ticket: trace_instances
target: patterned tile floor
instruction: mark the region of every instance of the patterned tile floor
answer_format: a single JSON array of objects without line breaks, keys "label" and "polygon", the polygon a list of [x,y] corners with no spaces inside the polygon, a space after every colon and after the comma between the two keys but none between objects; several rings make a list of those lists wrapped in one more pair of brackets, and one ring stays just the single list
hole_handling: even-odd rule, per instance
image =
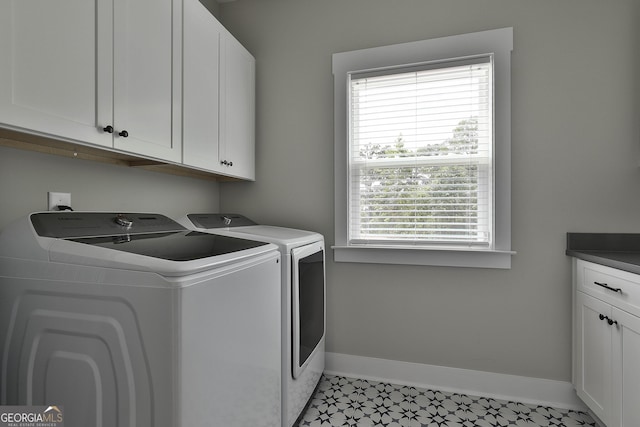
[{"label": "patterned tile floor", "polygon": [[325,375],[321,380],[307,410],[299,422],[298,427],[340,427],[344,426],[365,427],[379,426],[404,427],[505,427],[597,426],[591,417],[586,413],[554,408],[459,394],[345,377]]}]

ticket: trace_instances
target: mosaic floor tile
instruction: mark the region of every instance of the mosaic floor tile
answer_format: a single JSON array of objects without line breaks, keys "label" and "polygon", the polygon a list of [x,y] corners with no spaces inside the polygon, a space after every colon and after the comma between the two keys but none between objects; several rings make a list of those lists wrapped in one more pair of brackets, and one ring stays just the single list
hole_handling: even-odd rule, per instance
[{"label": "mosaic floor tile", "polygon": [[557,426],[570,427],[587,426],[598,427],[589,415],[585,413],[542,406],[529,405],[522,403],[398,385],[382,382],[328,375],[324,375],[306,411],[297,426],[302,427],[372,427],[376,426],[395,427],[549,427]]}]

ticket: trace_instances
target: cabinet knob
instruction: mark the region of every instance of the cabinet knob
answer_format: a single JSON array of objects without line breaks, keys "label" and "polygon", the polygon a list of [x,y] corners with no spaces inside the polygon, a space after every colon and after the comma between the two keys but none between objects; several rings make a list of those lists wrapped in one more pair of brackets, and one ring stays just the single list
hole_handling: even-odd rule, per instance
[{"label": "cabinet knob", "polygon": [[114,132],[114,128],[110,125],[109,125],[103,128],[104,133],[105,132],[112,134]]},{"label": "cabinet knob", "polygon": [[615,324],[617,326],[618,326],[618,322],[617,321],[612,319],[605,315],[601,314],[599,314],[599,319],[602,320],[606,320],[608,324],[609,325],[611,326]]},{"label": "cabinet knob", "polygon": [[128,132],[126,130],[122,130],[122,131],[118,133],[118,135],[125,138],[129,136]]},{"label": "cabinet knob", "polygon": [[226,160],[222,160],[221,162],[220,160],[220,164],[227,166],[233,166],[233,162],[231,162]]}]

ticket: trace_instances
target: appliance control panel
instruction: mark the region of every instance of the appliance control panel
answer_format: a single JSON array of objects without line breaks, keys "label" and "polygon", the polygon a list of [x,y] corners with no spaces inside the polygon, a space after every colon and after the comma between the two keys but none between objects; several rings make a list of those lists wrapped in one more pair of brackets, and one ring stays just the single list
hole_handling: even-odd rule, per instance
[{"label": "appliance control panel", "polygon": [[183,231],[187,230],[172,219],[160,214],[137,213],[81,212],[71,211],[49,212],[35,213],[30,216],[31,222],[38,236],[64,239],[69,238],[106,236]]},{"label": "appliance control panel", "polygon": [[197,227],[206,229],[219,228],[228,228],[246,226],[257,225],[256,223],[243,215],[230,213],[211,213],[209,214],[191,214],[187,215],[190,221]]}]

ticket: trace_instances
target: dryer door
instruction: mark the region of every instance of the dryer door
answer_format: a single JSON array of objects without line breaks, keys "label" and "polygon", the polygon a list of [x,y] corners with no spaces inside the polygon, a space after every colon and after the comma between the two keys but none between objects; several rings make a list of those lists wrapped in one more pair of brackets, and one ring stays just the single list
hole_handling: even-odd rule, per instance
[{"label": "dryer door", "polygon": [[293,342],[292,373],[294,378],[298,377],[303,371],[311,358],[317,350],[325,334],[325,280],[324,257],[324,247],[322,242],[318,242],[291,250],[292,270],[292,328]]}]

